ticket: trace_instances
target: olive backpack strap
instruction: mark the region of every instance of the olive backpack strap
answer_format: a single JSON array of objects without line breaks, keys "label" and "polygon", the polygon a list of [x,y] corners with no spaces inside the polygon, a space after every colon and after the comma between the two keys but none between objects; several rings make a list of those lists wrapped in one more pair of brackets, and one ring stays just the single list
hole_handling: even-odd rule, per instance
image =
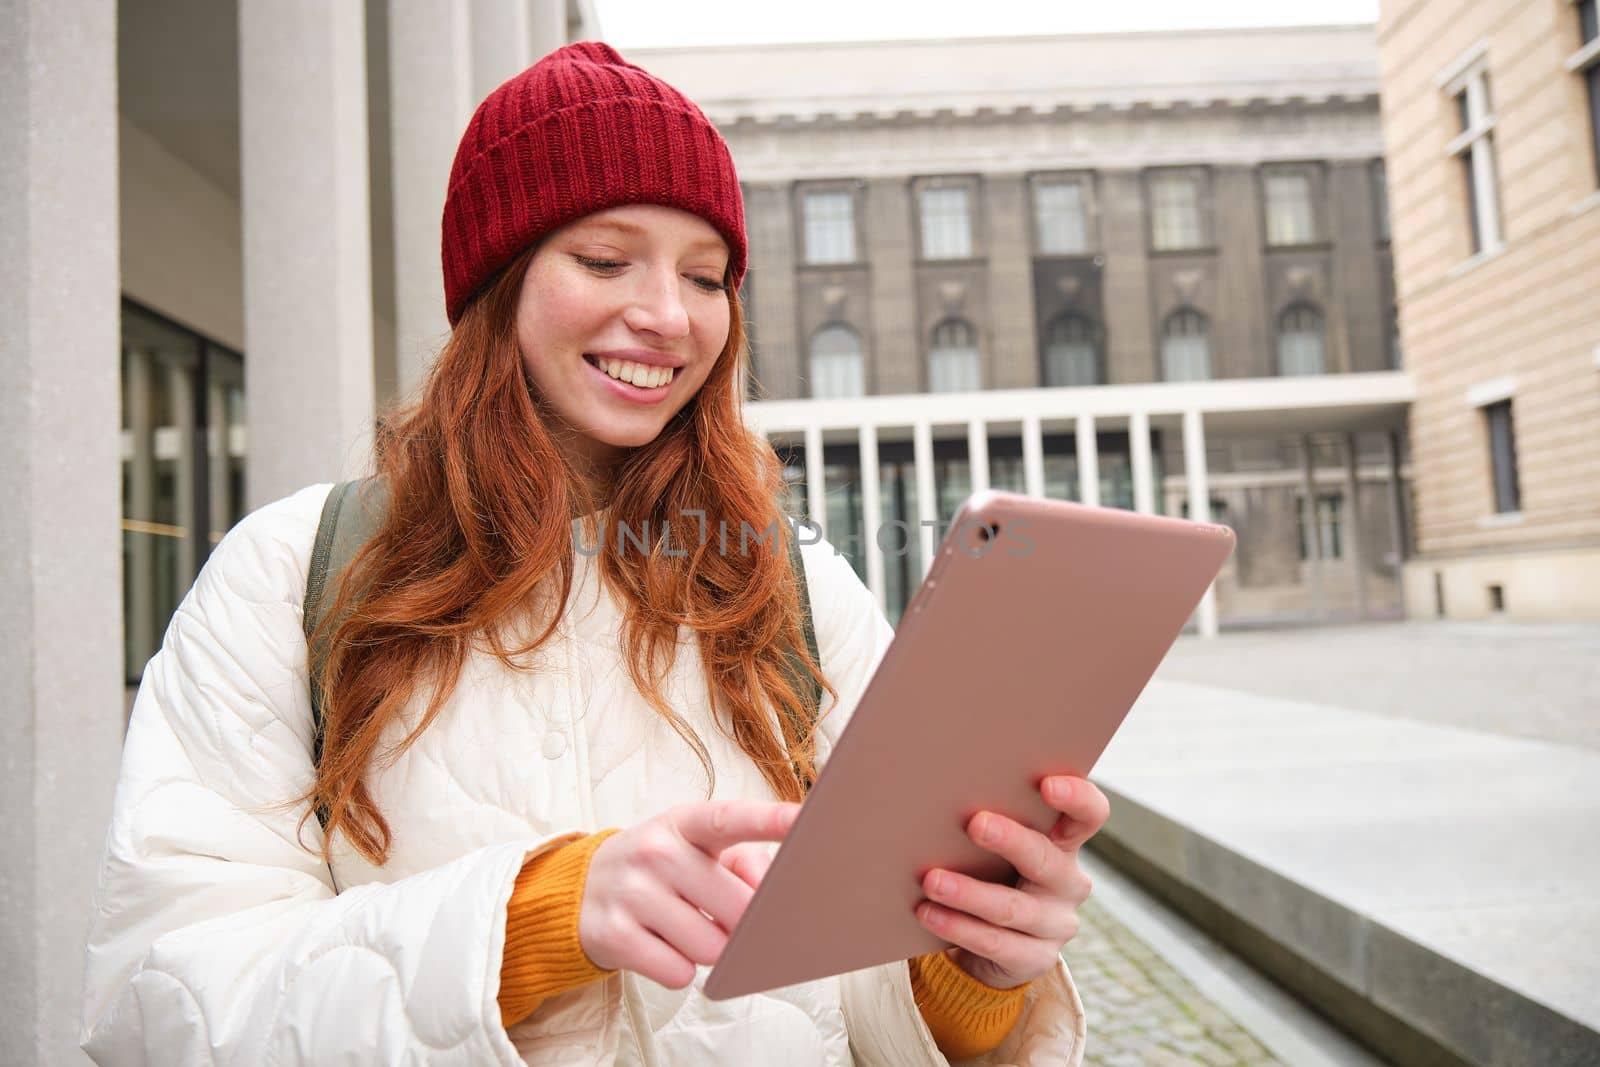
[{"label": "olive backpack strap", "polygon": [[[803,636],[812,661],[820,667],[820,657],[815,633],[807,580],[799,540],[798,524],[791,522],[791,532],[787,539],[790,562],[798,587]],[[792,674],[802,685],[804,704],[804,719],[799,724],[801,737],[808,736],[820,713],[822,689],[819,683],[805,668],[797,649],[790,648],[788,655]],[[802,786],[808,791],[811,783],[802,777]]]},{"label": "olive backpack strap", "polygon": [[[324,503],[313,548],[303,607],[303,629],[307,639],[314,765],[320,764],[324,734],[322,693],[319,681],[328,650],[326,640],[313,642],[313,636],[324,613],[335,602],[337,590],[328,589],[329,582],[342,573],[363,545],[376,531],[386,513],[387,499],[384,484],[375,477],[339,483],[330,492]],[[326,824],[326,811],[318,810],[319,820]]]}]

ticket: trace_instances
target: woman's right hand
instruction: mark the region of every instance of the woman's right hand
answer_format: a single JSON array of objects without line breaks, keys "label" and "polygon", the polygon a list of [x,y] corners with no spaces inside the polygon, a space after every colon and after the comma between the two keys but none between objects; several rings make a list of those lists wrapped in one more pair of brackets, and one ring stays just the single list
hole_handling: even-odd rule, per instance
[{"label": "woman's right hand", "polygon": [[766,868],[764,858],[745,843],[782,841],[801,807],[794,802],[718,801],[681,805],[605,839],[591,857],[578,922],[580,945],[597,968],[630,970],[669,988],[682,989],[693,981],[696,965],[714,965]]}]

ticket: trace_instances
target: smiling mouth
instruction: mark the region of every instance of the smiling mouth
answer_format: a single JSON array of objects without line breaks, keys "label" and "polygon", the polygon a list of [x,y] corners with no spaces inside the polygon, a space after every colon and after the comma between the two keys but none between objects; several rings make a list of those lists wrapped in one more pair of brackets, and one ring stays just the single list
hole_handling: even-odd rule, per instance
[{"label": "smiling mouth", "polygon": [[582,357],[591,366],[617,380],[641,390],[647,391],[667,385],[675,378],[680,368],[654,366],[627,360],[601,359],[586,353]]}]

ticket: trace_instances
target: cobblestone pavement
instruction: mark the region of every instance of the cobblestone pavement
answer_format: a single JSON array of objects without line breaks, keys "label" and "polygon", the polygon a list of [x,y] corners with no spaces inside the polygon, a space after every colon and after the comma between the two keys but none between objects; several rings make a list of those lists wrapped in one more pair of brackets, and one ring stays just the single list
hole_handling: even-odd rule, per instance
[{"label": "cobblestone pavement", "polygon": [[1114,917],[1092,899],[1080,909],[1080,931],[1065,951],[1067,962],[1085,1004],[1089,1029],[1084,1067],[1257,1067],[1280,1064],[1263,1046]]}]

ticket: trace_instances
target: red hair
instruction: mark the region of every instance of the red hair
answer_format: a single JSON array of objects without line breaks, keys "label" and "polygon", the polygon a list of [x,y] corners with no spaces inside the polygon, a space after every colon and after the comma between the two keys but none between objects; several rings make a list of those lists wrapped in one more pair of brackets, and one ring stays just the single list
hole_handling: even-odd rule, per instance
[{"label": "red hair", "polygon": [[[324,856],[336,831],[374,865],[386,859],[392,834],[365,781],[376,759],[398,758],[431,724],[457,685],[470,645],[478,638],[511,671],[550,637],[564,613],[574,577],[573,517],[595,510],[588,489],[554,444],[548,414],[525,372],[514,329],[519,293],[534,248],[527,249],[466,308],[415,400],[390,415],[378,429],[376,466],[389,491],[387,518],[347,568],[314,639],[332,638],[320,679],[326,733],[314,785],[302,799],[326,814]],[[792,724],[802,720],[808,679],[796,678],[786,656],[796,648],[809,672],[836,700],[837,694],[804,648],[798,590],[782,538],[750,541],[749,551],[721,552],[714,536],[693,548],[675,531],[681,554],[619,550],[616,536],[605,537],[596,562],[601,579],[624,609],[624,646],[630,678],[649,703],[697,753],[713,788],[715,772],[704,743],[660,693],[682,626],[695,632],[717,726],[755,762],[778,799],[799,800],[815,771],[813,737]],[[713,529],[721,518],[730,529],[784,527],[781,464],[768,441],[745,428],[741,390],[748,354],[740,303],[731,286],[729,338],[703,386],[652,442],[628,453],[618,472],[608,511],[611,529],[683,529],[683,512],[700,508]],[[425,712],[393,750],[379,753],[380,741],[424,684],[432,686]],[[507,648],[509,625],[533,603],[554,605],[528,643]]]}]

